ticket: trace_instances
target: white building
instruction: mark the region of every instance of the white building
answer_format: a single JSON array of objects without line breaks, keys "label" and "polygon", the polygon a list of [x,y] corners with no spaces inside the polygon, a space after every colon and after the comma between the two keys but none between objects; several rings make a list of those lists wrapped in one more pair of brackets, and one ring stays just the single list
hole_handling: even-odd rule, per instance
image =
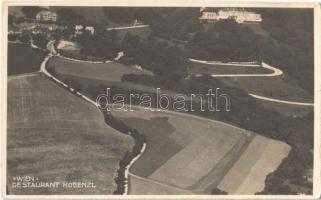
[{"label": "white building", "polygon": [[262,18],[261,15],[256,13],[243,10],[231,9],[225,9],[217,12],[205,12],[207,11],[202,12],[202,16],[199,18],[202,22],[203,21],[213,22],[226,19],[233,19],[238,23],[258,23],[262,22]]},{"label": "white building", "polygon": [[204,12],[206,11],[202,12],[202,16],[198,19],[203,20],[211,21],[218,20],[218,16],[216,12]]},{"label": "white building", "polygon": [[84,29],[85,30],[90,32],[91,34],[92,35],[93,35],[95,30],[94,27],[90,26],[85,26],[85,27],[82,25],[75,25],[75,35],[79,35],[83,34]]},{"label": "white building", "polygon": [[36,19],[36,20],[43,21],[55,21],[53,22],[57,21],[57,13],[51,11],[45,10],[40,11],[38,14],[37,12]]},{"label": "white building", "polygon": [[81,25],[75,25],[75,34],[78,35],[82,34],[83,28],[83,26]]},{"label": "white building", "polygon": [[91,34],[92,35],[93,35],[95,30],[94,27],[90,26],[86,26],[85,29],[86,30],[90,32]]}]

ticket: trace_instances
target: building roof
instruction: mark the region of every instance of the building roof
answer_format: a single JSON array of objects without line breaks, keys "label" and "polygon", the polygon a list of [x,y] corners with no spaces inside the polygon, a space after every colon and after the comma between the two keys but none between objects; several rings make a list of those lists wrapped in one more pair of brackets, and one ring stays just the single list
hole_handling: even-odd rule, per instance
[{"label": "building roof", "polygon": [[57,13],[49,10],[42,10],[37,14],[44,15],[50,14],[53,15],[57,15]]}]

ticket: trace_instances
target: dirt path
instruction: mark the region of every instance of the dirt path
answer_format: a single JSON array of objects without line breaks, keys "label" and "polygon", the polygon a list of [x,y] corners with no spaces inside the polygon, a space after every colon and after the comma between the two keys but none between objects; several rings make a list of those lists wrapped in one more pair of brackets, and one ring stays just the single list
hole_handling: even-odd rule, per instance
[{"label": "dirt path", "polygon": [[149,25],[138,25],[136,26],[131,26],[121,27],[107,28],[108,31],[113,30],[118,30],[131,29],[140,28],[149,27]]}]

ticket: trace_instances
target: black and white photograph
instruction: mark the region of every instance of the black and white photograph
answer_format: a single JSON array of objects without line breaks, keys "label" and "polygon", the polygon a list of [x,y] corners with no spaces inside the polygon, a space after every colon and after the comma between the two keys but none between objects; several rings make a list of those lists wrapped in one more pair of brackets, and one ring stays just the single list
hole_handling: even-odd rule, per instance
[{"label": "black and white photograph", "polygon": [[319,98],[320,59],[316,59],[318,48],[316,33],[320,30],[320,9],[318,4],[285,3],[278,6],[270,6],[262,4],[201,4],[169,6],[165,4],[120,6],[115,4],[63,4],[25,3],[17,1],[11,6],[10,2],[4,6],[2,31],[3,41],[2,56],[5,61],[1,68],[3,108],[2,115],[5,167],[2,179],[6,197],[30,197],[58,195],[85,195],[105,199],[126,195],[123,199],[144,195],[155,197],[173,198],[179,195],[189,198],[205,197],[209,199],[246,196],[253,199],[274,196],[298,199],[315,197],[320,191],[315,187],[320,186],[320,135]]}]

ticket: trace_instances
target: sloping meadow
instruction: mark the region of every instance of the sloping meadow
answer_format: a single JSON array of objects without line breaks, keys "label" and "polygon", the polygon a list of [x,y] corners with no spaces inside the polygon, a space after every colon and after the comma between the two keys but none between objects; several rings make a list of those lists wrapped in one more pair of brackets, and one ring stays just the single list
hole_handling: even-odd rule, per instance
[{"label": "sloping meadow", "polygon": [[[42,74],[34,74],[34,75],[19,77],[9,77],[8,84],[8,153],[7,157],[8,189],[9,194],[112,194],[116,187],[114,179],[119,162],[124,155],[126,151],[130,150],[133,144],[132,138],[113,129],[105,124],[103,116],[101,112],[91,104],[61,88]],[[17,188],[13,177],[19,177],[32,176],[38,179],[37,183],[52,182],[60,182],[59,187],[55,188],[34,187],[24,188]],[[90,183],[92,187],[84,188],[63,187],[64,183],[74,183]]]}]

